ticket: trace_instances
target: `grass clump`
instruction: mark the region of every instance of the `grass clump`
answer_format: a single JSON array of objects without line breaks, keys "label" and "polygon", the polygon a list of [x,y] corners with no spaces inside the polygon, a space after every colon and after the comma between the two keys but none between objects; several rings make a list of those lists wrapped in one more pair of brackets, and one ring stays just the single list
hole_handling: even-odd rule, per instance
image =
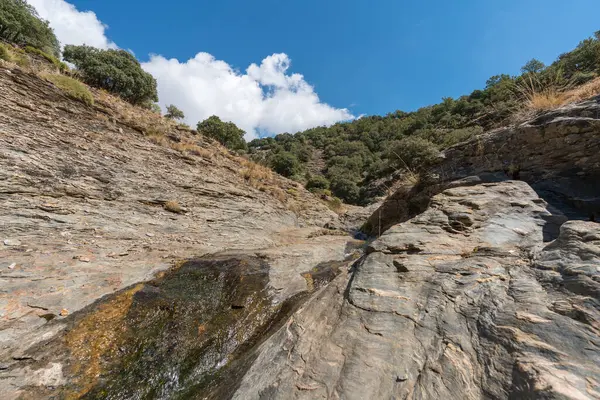
[{"label": "grass clump", "polygon": [[6,61],[10,62],[12,59],[12,58],[9,51],[6,46],[1,43],[0,44],[0,59]]},{"label": "grass clump", "polygon": [[90,91],[85,84],[80,82],[75,79],[68,77],[64,75],[56,74],[44,74],[43,77],[65,92],[69,96],[90,105],[94,104],[94,99]]},{"label": "grass clump", "polygon": [[67,65],[59,60],[54,56],[47,53],[39,49],[35,48],[31,46],[26,46],[24,49],[26,53],[37,55],[45,59],[54,65],[59,71],[63,72],[69,69]]},{"label": "grass clump", "polygon": [[183,209],[182,208],[179,204],[178,202],[171,200],[172,201],[167,201],[164,205],[164,209],[170,212],[179,214],[183,213]]}]

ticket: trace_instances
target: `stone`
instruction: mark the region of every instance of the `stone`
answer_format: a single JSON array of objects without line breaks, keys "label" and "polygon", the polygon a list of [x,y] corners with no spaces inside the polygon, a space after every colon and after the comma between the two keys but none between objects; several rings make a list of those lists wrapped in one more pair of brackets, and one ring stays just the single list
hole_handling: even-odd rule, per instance
[{"label": "stone", "polygon": [[[596,282],[598,277],[586,266],[586,260],[596,265],[598,224],[576,221],[565,223],[556,242],[544,245],[545,210],[536,193],[524,182],[511,181],[481,186],[461,187],[433,196],[430,208],[414,218],[393,226],[370,245],[370,252],[354,266],[353,276],[340,276],[327,288],[313,298],[262,346],[260,354],[244,376],[233,399],[259,399],[266,392],[271,399],[345,398],[349,399],[392,398],[458,398],[538,398],[593,398],[599,387],[600,348],[596,345],[600,318],[597,301],[582,292],[581,286],[547,281],[536,273],[536,266],[563,271],[565,279],[575,273]],[[469,215],[474,222],[469,233],[445,230],[447,219],[440,218],[440,213],[450,215],[465,199],[478,204]],[[548,308],[552,301],[562,305],[560,313]],[[529,254],[538,254],[535,262]]]},{"label": "stone", "polygon": [[21,246],[21,241],[17,239],[5,239],[3,242],[5,246]]}]

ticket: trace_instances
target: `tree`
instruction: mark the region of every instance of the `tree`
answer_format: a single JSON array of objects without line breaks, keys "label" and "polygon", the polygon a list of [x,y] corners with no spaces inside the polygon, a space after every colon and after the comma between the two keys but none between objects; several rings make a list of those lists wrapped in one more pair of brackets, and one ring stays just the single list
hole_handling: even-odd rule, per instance
[{"label": "tree", "polygon": [[439,157],[439,152],[435,145],[428,140],[417,137],[408,137],[389,144],[388,158],[390,159],[392,165],[403,169],[420,170],[432,165]]},{"label": "tree", "polygon": [[311,176],[308,180],[305,186],[307,190],[324,190],[329,189],[330,184],[328,180],[323,176],[319,175],[314,175],[316,176]]},{"label": "tree", "polygon": [[0,38],[5,40],[22,46],[29,45],[43,51],[56,57],[60,57],[60,47],[59,42],[48,22],[40,18],[34,7],[30,5],[24,0],[2,0],[0,3]]},{"label": "tree", "polygon": [[355,204],[358,202],[360,195],[360,190],[357,185],[354,181],[346,177],[337,177],[331,181],[331,189],[334,195],[340,198],[346,202],[346,203]]},{"label": "tree", "polygon": [[540,72],[544,70],[546,67],[544,63],[534,58],[527,62],[521,69],[522,74],[529,74],[527,73],[535,74]]},{"label": "tree", "polygon": [[289,152],[283,151],[275,154],[271,161],[271,168],[281,175],[287,177],[291,177],[298,174],[301,168],[299,161],[296,156]]},{"label": "tree", "polygon": [[247,145],[244,139],[245,131],[239,128],[232,122],[224,122],[217,116],[214,115],[197,124],[197,131],[218,141],[227,148],[234,150],[247,150]]},{"label": "tree", "polygon": [[112,49],[104,50],[88,46],[81,46],[67,45],[64,49],[63,56],[65,60],[75,65],[84,82],[91,86],[104,89],[135,105],[141,105],[145,103],[158,101],[157,84],[154,77],[142,69],[138,60],[130,53],[124,50],[116,50]]},{"label": "tree", "polygon": [[165,115],[166,118],[171,119],[177,120],[184,119],[185,117],[184,113],[174,105],[173,106],[172,104],[167,106],[167,112]]}]

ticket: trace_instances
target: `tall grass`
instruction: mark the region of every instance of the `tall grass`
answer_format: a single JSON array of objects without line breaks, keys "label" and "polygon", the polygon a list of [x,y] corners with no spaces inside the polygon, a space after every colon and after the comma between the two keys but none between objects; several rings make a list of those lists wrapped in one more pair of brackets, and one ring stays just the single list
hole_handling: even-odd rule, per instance
[{"label": "tall grass", "polygon": [[89,105],[93,105],[94,101],[92,94],[86,85],[81,82],[77,80],[64,75],[56,74],[52,74],[46,73],[41,75],[47,80],[51,82],[69,96],[73,98],[77,99]]}]

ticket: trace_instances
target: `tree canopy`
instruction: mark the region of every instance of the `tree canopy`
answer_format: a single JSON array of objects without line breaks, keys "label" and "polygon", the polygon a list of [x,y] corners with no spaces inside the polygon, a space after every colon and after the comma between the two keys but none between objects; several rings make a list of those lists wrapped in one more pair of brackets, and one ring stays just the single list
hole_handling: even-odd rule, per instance
[{"label": "tree canopy", "polygon": [[79,46],[67,45],[64,49],[63,56],[65,60],[75,65],[84,82],[91,86],[104,89],[119,96],[132,104],[141,105],[158,100],[156,79],[142,69],[138,60],[130,53],[124,50],[116,50],[112,49],[104,50],[88,46]]},{"label": "tree canopy", "polygon": [[198,123],[197,126],[197,131],[218,141],[227,148],[234,150],[247,150],[247,145],[243,137],[246,132],[239,128],[233,122],[224,122],[217,116],[213,115],[205,120]]},{"label": "tree canopy", "polygon": [[60,57],[60,47],[59,42],[48,22],[39,17],[34,7],[30,5],[24,0],[0,0],[0,38],[12,43],[23,46],[28,45],[43,51],[55,57]]},{"label": "tree canopy", "polygon": [[185,117],[184,113],[174,105],[171,104],[166,107],[167,108],[167,112],[165,115],[166,118],[171,119],[177,120],[184,119]]}]

